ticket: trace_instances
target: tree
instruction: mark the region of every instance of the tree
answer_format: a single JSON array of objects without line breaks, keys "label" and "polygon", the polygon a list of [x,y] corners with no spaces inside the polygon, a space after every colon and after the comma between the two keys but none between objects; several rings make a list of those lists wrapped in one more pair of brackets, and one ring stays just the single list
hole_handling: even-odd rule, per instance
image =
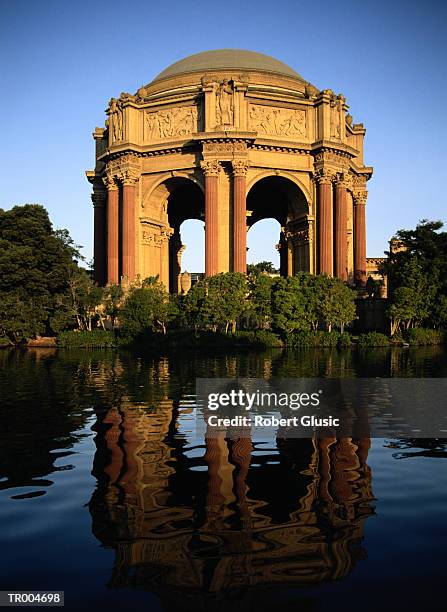
[{"label": "tree", "polygon": [[267,261],[263,261],[255,264],[247,264],[247,274],[252,275],[258,275],[262,273],[275,275],[279,274],[279,270],[275,268],[272,262]]},{"label": "tree", "polygon": [[[10,340],[16,343],[39,334],[48,333],[56,333],[63,321],[63,313],[68,314],[61,306],[68,296],[68,283],[72,268],[80,259],[79,248],[74,244],[66,230],[54,231],[47,212],[41,205],[28,204],[23,206],[16,206],[7,211],[0,209],[0,301],[4,303],[2,311],[2,330],[10,329]],[[15,313],[13,307],[13,303],[19,310]]]},{"label": "tree", "polygon": [[122,287],[117,284],[112,284],[107,286],[104,290],[103,295],[103,300],[104,314],[110,318],[113,329],[114,327],[115,329],[116,321],[119,315],[124,293]]},{"label": "tree", "polygon": [[145,332],[150,331],[154,332],[160,330],[165,334],[168,321],[174,316],[173,307],[169,294],[166,291],[163,284],[158,280],[158,277],[150,277],[144,280],[140,288],[136,287],[130,289],[126,297],[120,313],[121,329],[123,336],[131,338],[135,338]]},{"label": "tree", "polygon": [[286,336],[296,331],[300,331],[309,329],[309,325],[306,319],[306,299],[301,289],[299,277],[278,278],[273,288],[272,295],[272,302],[273,322],[276,329]]},{"label": "tree", "polygon": [[257,274],[259,275],[250,276],[248,281],[249,287],[249,306],[247,310],[247,316],[254,326],[261,329],[266,329],[270,327],[272,322],[272,289],[276,279],[264,274]]},{"label": "tree", "polygon": [[338,327],[343,334],[345,326],[350,323],[356,318],[356,310],[355,301],[356,293],[346,285],[338,278],[323,276],[325,286],[324,296],[321,302],[321,317],[324,321],[328,331],[331,331],[333,326]]},{"label": "tree", "polygon": [[185,311],[185,320],[196,329],[209,329],[216,331],[220,329],[227,333],[230,327],[235,331],[238,319],[246,312],[248,305],[248,290],[245,274],[229,272],[220,274],[200,280],[188,293],[182,301],[182,307]]},{"label": "tree", "polygon": [[423,220],[412,230],[399,230],[396,234],[396,239],[401,245],[401,249],[394,252],[387,252],[388,256],[381,269],[382,273],[387,276],[390,303],[388,311],[394,331],[407,329],[422,324],[438,327],[447,325],[442,313],[443,298],[447,296],[447,232],[440,231],[443,226],[442,222]]}]

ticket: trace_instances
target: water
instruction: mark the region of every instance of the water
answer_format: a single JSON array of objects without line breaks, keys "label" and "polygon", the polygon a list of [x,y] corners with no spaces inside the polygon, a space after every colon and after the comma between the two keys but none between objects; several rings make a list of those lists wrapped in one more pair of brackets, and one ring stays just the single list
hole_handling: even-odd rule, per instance
[{"label": "water", "polygon": [[64,590],[67,610],[268,610],[333,611],[354,607],[363,611],[381,609],[416,610],[440,600],[446,574],[447,440],[275,440],[258,436],[252,441],[205,440],[194,432],[195,376],[292,377],[447,377],[447,356],[441,347],[413,349],[378,349],[362,355],[349,351],[314,350],[292,352],[278,350],[234,355],[189,353],[153,358],[103,351],[0,351],[1,446],[0,451],[0,589]]}]

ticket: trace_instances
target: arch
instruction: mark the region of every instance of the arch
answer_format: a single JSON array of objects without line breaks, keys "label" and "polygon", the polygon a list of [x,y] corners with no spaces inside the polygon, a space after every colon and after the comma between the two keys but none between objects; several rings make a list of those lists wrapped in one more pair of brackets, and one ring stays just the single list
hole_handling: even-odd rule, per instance
[{"label": "arch", "polygon": [[195,176],[186,172],[171,171],[159,176],[155,183],[151,184],[142,195],[141,202],[141,206],[144,210],[147,204],[153,200],[153,198],[158,199],[162,198],[163,194],[164,193],[168,195],[176,189],[176,185],[178,186],[182,180],[189,181],[199,187],[204,195],[204,186],[200,180]]},{"label": "arch", "polygon": [[281,229],[279,237],[277,241],[280,254],[280,271],[283,276],[292,275],[299,271],[313,272],[312,243],[313,227],[309,212],[309,201],[295,177],[292,179],[276,172],[266,172],[262,176],[258,176],[256,181],[251,183],[247,196],[247,224],[249,228],[261,219],[274,218],[279,222]]},{"label": "arch", "polygon": [[247,194],[256,183],[265,178],[270,177],[276,177],[288,179],[292,182],[301,190],[305,197],[310,211],[311,208],[312,200],[311,194],[309,190],[301,180],[295,175],[290,172],[282,170],[274,170],[270,169],[261,172],[255,175],[251,180],[247,182]]},{"label": "arch", "polygon": [[184,247],[181,237],[180,226],[187,219],[204,219],[205,206],[203,186],[197,178],[182,172],[170,172],[164,174],[147,190],[142,199],[142,209],[144,213],[142,220],[142,263],[143,275],[152,276],[158,274],[161,280],[172,293],[179,293],[181,286],[181,260]]},{"label": "arch", "polygon": [[267,217],[254,223],[249,227],[247,235],[247,264],[256,264],[265,261],[270,261],[274,268],[280,269],[280,256],[277,241],[272,238],[281,234],[281,228],[277,220],[272,217]]}]

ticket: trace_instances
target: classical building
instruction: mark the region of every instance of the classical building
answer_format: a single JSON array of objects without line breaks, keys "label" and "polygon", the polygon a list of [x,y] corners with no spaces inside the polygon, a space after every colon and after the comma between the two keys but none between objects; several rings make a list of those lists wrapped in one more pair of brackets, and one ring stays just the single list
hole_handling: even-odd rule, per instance
[{"label": "classical building", "polygon": [[94,220],[94,264],[96,281],[101,284],[133,281],[157,274],[172,293],[180,291],[181,258],[184,247],[179,226],[187,219],[205,220],[205,274],[210,275],[227,271],[246,272],[246,232],[259,220],[272,217],[280,223],[280,236],[275,238],[280,255],[280,274],[290,275],[300,271],[331,274],[364,286],[366,279],[366,234],[365,225],[366,181],[372,176],[372,168],[364,165],[363,156],[364,125],[353,123],[344,96],[327,89],[320,91],[283,62],[259,53],[239,50],[214,50],[187,57],[169,67],[134,94],[124,93],[110,100],[105,128],[95,128],[96,167],[86,175],[93,186]]}]

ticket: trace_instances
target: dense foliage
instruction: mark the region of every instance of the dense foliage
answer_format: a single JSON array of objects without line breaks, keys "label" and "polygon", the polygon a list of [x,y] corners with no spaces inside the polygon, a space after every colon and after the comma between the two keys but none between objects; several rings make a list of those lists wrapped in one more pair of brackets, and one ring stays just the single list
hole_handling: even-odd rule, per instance
[{"label": "dense foliage", "polygon": [[390,301],[388,311],[392,327],[392,333],[408,330],[423,325],[428,327],[445,329],[447,325],[447,232],[440,231],[443,226],[442,222],[422,220],[414,230],[400,230],[395,236],[400,245],[400,251],[387,253],[388,259],[383,265],[383,271],[388,278],[389,296]]},{"label": "dense foliage", "polygon": [[[198,280],[186,295],[170,295],[158,278],[152,277],[125,290],[117,284],[100,289],[92,280],[89,272],[79,265],[82,257],[66,230],[54,230],[45,209],[38,205],[24,205],[0,212],[0,339],[14,345],[40,335],[59,335],[59,346],[109,346],[114,344],[116,335],[120,343],[142,342],[171,342],[188,345],[212,342],[274,346],[349,346],[352,340],[345,330],[356,318],[355,291],[337,278],[301,272],[292,277],[281,278],[270,262],[248,266],[247,275],[229,272]],[[396,340],[417,344],[435,344],[445,339],[445,333],[435,331],[447,328],[447,232],[441,232],[442,223],[423,221],[413,230],[401,230],[396,234],[402,249],[391,254],[382,271],[387,275],[390,295],[388,310]],[[380,346],[389,344],[386,336],[373,332],[359,337],[359,346]],[[374,296],[377,287],[370,285],[369,293]],[[429,329],[419,329],[423,325]]]},{"label": "dense foliage", "polygon": [[79,267],[78,263],[82,258],[66,230],[54,230],[46,211],[41,205],[16,206],[7,211],[0,210],[0,335],[8,339],[10,343],[16,344],[26,339],[45,334],[54,334],[71,325],[86,329],[91,329],[92,311],[101,300],[101,291],[93,285],[85,270]]}]

